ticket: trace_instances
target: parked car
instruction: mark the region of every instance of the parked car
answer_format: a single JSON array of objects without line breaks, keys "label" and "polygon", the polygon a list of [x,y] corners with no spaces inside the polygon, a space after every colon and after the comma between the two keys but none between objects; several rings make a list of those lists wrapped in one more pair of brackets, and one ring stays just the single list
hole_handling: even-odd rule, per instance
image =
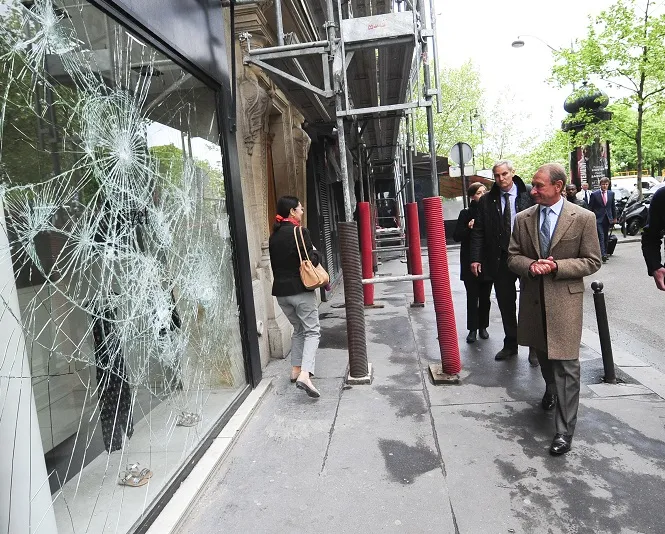
[{"label": "parked car", "polygon": [[[619,187],[627,190],[632,194],[637,188],[637,176],[629,176],[625,177],[619,177],[611,178],[611,189],[615,191]],[[644,191],[652,189],[653,187],[657,187],[662,184],[652,176],[642,176],[642,187]]]}]

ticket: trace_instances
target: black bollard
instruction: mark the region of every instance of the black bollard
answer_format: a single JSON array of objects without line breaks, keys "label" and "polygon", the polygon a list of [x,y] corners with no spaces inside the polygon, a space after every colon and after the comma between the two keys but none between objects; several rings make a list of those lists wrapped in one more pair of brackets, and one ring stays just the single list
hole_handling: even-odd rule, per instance
[{"label": "black bollard", "polygon": [[594,295],[593,295],[598,327],[604,370],[604,382],[613,384],[617,383],[613,358],[605,300],[602,292],[603,288],[603,283],[599,281],[594,281],[591,285]]}]

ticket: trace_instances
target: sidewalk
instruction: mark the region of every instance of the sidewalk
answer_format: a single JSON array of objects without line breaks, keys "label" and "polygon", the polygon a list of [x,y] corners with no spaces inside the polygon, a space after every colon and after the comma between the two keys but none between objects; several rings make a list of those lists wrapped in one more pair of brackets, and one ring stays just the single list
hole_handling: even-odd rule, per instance
[{"label": "sidewalk", "polygon": [[[323,397],[312,401],[289,382],[289,360],[272,361],[264,375],[273,383],[177,532],[186,533],[372,533],[376,532],[501,533],[633,533],[662,532],[665,516],[661,493],[665,485],[665,378],[630,354],[618,354],[619,374],[628,383],[614,386],[599,383],[603,370],[597,340],[590,331],[585,331],[582,350],[582,388],[580,414],[572,451],[563,457],[551,457],[547,452],[554,432],[552,415],[539,408],[544,386],[539,369],[529,367],[525,347],[513,361],[495,362],[493,356],[501,348],[502,330],[497,306],[493,302],[489,340],[465,344],[465,292],[458,278],[458,250],[448,251],[463,368],[460,386],[432,386],[426,365],[440,360],[429,282],[425,283],[427,298],[426,308],[410,308],[411,283],[391,283],[375,286],[376,302],[386,307],[366,310],[368,356],[375,369],[372,385],[344,387],[347,363],[346,332],[342,294],[320,307],[322,333],[315,382]],[[406,265],[396,259],[382,264],[380,275],[405,274]]]}]

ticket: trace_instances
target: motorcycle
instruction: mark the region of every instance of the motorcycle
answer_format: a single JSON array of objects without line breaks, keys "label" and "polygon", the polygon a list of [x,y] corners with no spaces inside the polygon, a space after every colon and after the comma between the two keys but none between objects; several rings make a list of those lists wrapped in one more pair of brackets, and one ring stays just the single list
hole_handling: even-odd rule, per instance
[{"label": "motorcycle", "polygon": [[621,225],[621,230],[624,237],[628,235],[633,236],[637,235],[642,228],[646,225],[649,207],[651,199],[651,195],[646,196],[640,201],[628,202],[622,212],[619,221]]}]

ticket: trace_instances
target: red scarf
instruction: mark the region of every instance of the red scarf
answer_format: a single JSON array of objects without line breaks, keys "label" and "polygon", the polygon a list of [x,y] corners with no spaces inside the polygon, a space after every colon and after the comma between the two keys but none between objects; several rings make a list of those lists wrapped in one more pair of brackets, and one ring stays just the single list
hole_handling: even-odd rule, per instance
[{"label": "red scarf", "polygon": [[279,222],[290,222],[296,226],[300,226],[300,222],[293,218],[289,217],[285,218],[280,215],[276,215],[276,221]]}]

